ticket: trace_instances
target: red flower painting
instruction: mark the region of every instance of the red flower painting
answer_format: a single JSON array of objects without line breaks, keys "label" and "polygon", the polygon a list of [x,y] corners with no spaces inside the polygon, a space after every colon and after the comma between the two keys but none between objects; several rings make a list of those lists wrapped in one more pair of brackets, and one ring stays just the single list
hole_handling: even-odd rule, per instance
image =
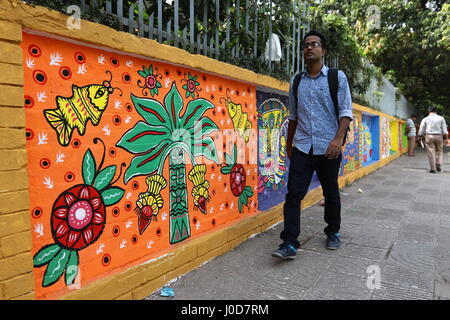
[{"label": "red flower painting", "polygon": [[248,199],[253,196],[254,192],[250,186],[246,186],[246,177],[245,170],[242,164],[237,163],[237,148],[236,144],[234,144],[232,155],[225,154],[226,161],[226,165],[221,168],[221,174],[230,174],[230,180],[231,190],[234,196],[238,197],[238,204],[239,212],[242,213],[244,205],[248,207]]},{"label": "red flower painting", "polygon": [[[112,186],[120,178],[121,174],[113,181],[116,171],[116,164],[102,169],[104,161],[106,149],[103,143],[103,157],[98,169],[90,148],[83,157],[82,170],[84,183],[73,186],[61,193],[56,199],[53,205],[50,221],[53,239],[55,243],[44,246],[33,257],[34,267],[47,266],[43,279],[42,286],[47,287],[55,283],[65,274],[65,281],[68,286],[73,283],[78,273],[79,258],[78,251],[91,245],[98,240],[104,229],[106,221],[106,206],[110,206],[120,201],[124,194],[124,189]],[[93,143],[103,142],[96,138]],[[121,167],[125,166],[124,162]]]},{"label": "red flower painting", "polygon": [[101,234],[104,228],[106,220],[106,212],[105,205],[98,191],[90,185],[77,185],[62,193],[55,202],[52,210],[51,223],[52,234],[54,239],[65,248],[73,250],[81,250],[96,241]]}]

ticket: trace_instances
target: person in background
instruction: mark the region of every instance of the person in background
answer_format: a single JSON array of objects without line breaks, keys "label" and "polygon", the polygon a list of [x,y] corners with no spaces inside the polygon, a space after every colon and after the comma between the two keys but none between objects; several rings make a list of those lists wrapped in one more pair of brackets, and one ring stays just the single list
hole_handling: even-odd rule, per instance
[{"label": "person in background", "polygon": [[417,119],[417,115],[413,113],[407,121],[406,126],[406,134],[408,138],[408,156],[413,157],[415,156],[414,152],[416,140],[416,129],[415,122]]},{"label": "person in background", "polygon": [[434,173],[442,171],[443,155],[443,146],[447,143],[448,135],[447,127],[445,119],[437,114],[437,108],[432,106],[428,109],[429,115],[422,120],[420,126],[418,135],[419,135],[421,140],[425,140],[425,142],[430,168],[430,173]]}]

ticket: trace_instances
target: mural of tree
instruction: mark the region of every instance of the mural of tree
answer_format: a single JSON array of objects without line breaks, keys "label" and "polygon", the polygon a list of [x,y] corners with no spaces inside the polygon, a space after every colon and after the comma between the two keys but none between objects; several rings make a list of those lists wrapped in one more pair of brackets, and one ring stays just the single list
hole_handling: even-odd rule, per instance
[{"label": "mural of tree", "polygon": [[[186,156],[190,157],[193,167],[192,171],[198,171],[198,165],[195,158],[202,156],[218,164],[218,158],[214,140],[208,135],[219,129],[209,117],[203,115],[206,111],[215,107],[212,103],[204,99],[200,98],[189,101],[184,109],[183,100],[174,81],[169,92],[165,97],[163,105],[155,99],[138,97],[131,95],[131,99],[137,111],[144,120],[137,123],[133,128],[126,132],[118,142],[118,146],[135,155],[125,173],[124,178],[125,184],[134,177],[142,175],[156,175],[161,176],[166,158],[169,162],[170,222],[170,243],[174,244],[190,237],[190,226],[188,212],[188,202],[186,178]],[[146,223],[145,227],[140,227],[141,234],[150,223],[150,219],[146,222],[141,220],[152,216],[147,208],[143,208],[145,215],[139,215],[140,223]],[[194,196],[194,204],[198,206],[198,197]],[[156,199],[156,195],[154,191],[151,195]],[[160,201],[156,209],[163,205]],[[204,205],[202,201],[201,206],[204,211]],[[163,188],[158,188],[158,193]]]}]

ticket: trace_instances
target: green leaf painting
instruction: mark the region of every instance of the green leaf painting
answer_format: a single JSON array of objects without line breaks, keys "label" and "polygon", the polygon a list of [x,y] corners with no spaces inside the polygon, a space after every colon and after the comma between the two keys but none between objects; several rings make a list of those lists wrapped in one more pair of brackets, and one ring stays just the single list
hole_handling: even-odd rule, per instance
[{"label": "green leaf painting", "polygon": [[58,253],[49,263],[45,272],[42,285],[45,287],[49,286],[58,281],[64,272],[66,268],[67,263],[71,254],[70,250],[62,248]]},{"label": "green leaf painting", "polygon": [[171,140],[172,136],[172,131],[164,126],[155,125],[151,125],[140,120],[138,123],[123,136],[122,136],[117,145],[131,153],[136,154],[145,153],[159,145],[163,140]]},{"label": "green leaf painting", "polygon": [[180,128],[179,120],[180,116],[180,113],[183,106],[183,103],[182,98],[177,89],[176,86],[175,82],[173,82],[171,89],[164,99],[165,105],[169,112],[170,117],[173,123],[173,127],[176,128]]},{"label": "green leaf painting", "polygon": [[160,168],[161,158],[170,148],[173,143],[169,140],[162,140],[160,144],[149,152],[145,154],[134,157],[131,162],[125,173],[124,178],[125,185],[131,179],[136,176],[143,175],[149,175],[155,172]]},{"label": "green leaf painting", "polygon": [[56,244],[50,244],[40,249],[40,251],[34,256],[33,261],[34,267],[40,267],[46,264],[51,260],[58,254],[62,247],[60,245]]},{"label": "green leaf painting", "polygon": [[66,285],[72,285],[74,281],[79,272],[79,261],[78,252],[73,250],[70,254],[66,269],[65,278]]},{"label": "green leaf painting", "polygon": [[101,190],[110,184],[115,174],[116,170],[116,167],[117,166],[113,165],[106,168],[99,172],[94,181],[94,185],[93,185],[97,190]]},{"label": "green leaf painting", "polygon": [[96,171],[96,165],[95,160],[90,149],[88,149],[83,158],[82,171],[83,179],[85,184],[91,185],[94,179]]},{"label": "green leaf painting", "polygon": [[124,194],[124,189],[117,187],[112,187],[103,191],[101,194],[102,197],[106,206],[110,206],[120,201]]},{"label": "green leaf painting", "polygon": [[189,131],[193,139],[199,139],[204,136],[208,135],[214,132],[219,130],[219,129],[213,120],[207,117],[201,117],[194,125]]},{"label": "green leaf painting", "polygon": [[150,126],[151,125],[165,126],[169,129],[173,129],[169,114],[166,108],[159,102],[157,100],[146,98],[137,97],[131,94],[131,99],[134,106],[136,110]]},{"label": "green leaf painting", "polygon": [[190,101],[188,104],[185,111],[180,121],[182,127],[186,129],[190,129],[194,126],[196,122],[198,122],[207,110],[215,108],[213,104],[207,100],[201,98]]},{"label": "green leaf painting", "polygon": [[203,156],[208,159],[216,163],[220,162],[218,160],[218,156],[213,139],[210,137],[204,137],[203,139],[199,140],[193,140],[192,149],[194,156]]}]

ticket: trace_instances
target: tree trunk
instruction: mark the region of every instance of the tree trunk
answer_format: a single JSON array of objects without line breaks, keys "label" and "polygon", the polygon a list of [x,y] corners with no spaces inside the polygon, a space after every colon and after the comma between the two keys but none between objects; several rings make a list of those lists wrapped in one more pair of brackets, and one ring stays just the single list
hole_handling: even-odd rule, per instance
[{"label": "tree trunk", "polygon": [[169,157],[169,169],[170,179],[169,183],[170,193],[170,243],[174,244],[184,240],[190,236],[190,224],[188,212],[188,206],[186,178],[186,169],[184,153],[183,149],[179,148],[175,148],[171,153]]}]

